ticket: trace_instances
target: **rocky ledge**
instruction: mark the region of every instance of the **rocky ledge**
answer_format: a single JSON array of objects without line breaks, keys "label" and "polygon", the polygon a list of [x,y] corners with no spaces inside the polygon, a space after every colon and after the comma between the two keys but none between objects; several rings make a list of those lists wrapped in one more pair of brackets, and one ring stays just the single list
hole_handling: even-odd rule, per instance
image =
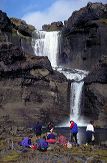
[{"label": "rocky ledge", "polygon": [[[14,46],[12,43],[6,42],[0,44],[0,114],[0,120],[1,128],[7,128],[6,124],[12,126],[10,125],[23,126],[33,126],[37,120],[41,121],[45,124],[49,121],[53,121],[56,125],[68,117],[69,113],[69,109],[68,104],[69,106],[68,86],[68,82],[64,75],[57,72],[53,70],[49,61],[47,57],[40,57],[34,56],[30,54],[27,54],[20,49],[21,48]],[[1,125],[5,123],[5,126]]]},{"label": "rocky ledge", "polygon": [[46,24],[42,26],[42,30],[50,32],[48,31],[57,31],[62,30],[63,26],[63,24],[60,20],[59,22],[53,22],[50,24]]}]

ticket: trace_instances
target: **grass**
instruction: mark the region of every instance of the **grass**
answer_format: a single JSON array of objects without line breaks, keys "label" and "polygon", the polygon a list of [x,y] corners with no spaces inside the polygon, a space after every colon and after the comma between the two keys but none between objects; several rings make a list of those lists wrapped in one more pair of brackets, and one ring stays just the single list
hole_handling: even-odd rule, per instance
[{"label": "grass", "polygon": [[20,155],[20,154],[15,151],[10,151],[12,152],[6,155],[2,158],[2,163],[6,163],[4,162],[8,163],[10,162],[11,163],[17,161]]},{"label": "grass", "polygon": [[[40,163],[61,163],[82,163],[82,161],[87,159],[88,158],[92,159],[101,160],[105,163],[107,162],[107,148],[102,149],[104,148],[98,146],[94,146],[88,145],[89,146],[83,145],[78,146],[80,147],[75,147],[75,146],[70,149],[69,149],[65,147],[65,148],[61,146],[57,145],[52,145],[52,148],[46,152],[41,152],[37,150],[27,149],[25,153],[21,152],[19,152],[21,148],[16,144],[23,138],[21,137],[12,137],[12,139],[16,145],[16,149],[15,147],[14,150],[10,149],[6,149],[8,148],[8,146],[5,139],[0,139],[0,152],[1,156],[0,163],[15,163],[13,162],[20,163],[35,163],[33,162]],[[3,150],[8,150],[2,154],[2,152]],[[34,136],[34,143],[36,138]],[[11,144],[10,145],[11,147]]]}]

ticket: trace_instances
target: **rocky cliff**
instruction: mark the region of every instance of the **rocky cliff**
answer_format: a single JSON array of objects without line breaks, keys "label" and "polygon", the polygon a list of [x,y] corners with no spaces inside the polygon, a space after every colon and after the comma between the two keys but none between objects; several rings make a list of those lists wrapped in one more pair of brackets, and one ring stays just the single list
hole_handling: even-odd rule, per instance
[{"label": "rocky cliff", "polygon": [[38,57],[33,55],[33,50],[31,46],[32,32],[34,31],[34,27],[28,25],[23,21],[13,18],[9,19],[6,14],[0,11],[0,128],[1,126],[0,134],[10,126],[27,126],[32,127],[38,119],[44,123],[44,124],[52,120],[56,124],[57,124],[69,116],[69,94],[68,87],[69,89],[69,84],[67,80],[64,75],[57,72],[52,69],[50,62],[47,57]]},{"label": "rocky cliff", "polygon": [[51,120],[55,123],[61,122],[61,119],[65,119],[69,114],[68,99],[69,96],[67,95],[68,87],[68,83],[65,77],[61,74],[55,71],[53,71],[50,63],[47,57],[38,57],[30,55],[29,56],[25,53],[18,47],[17,47],[10,43],[6,42],[7,43],[1,43],[0,46],[0,113],[1,111],[0,117],[1,121],[6,118],[7,118],[13,122],[11,123],[21,126],[31,126],[38,120],[43,121],[41,122],[46,123]]},{"label": "rocky cliff", "polygon": [[91,69],[95,63],[96,63],[101,60],[102,55],[107,55],[107,49],[106,45],[107,39],[107,5],[103,5],[102,3],[88,3],[86,7],[82,8],[78,11],[73,12],[72,16],[66,21],[62,31],[62,45],[61,52],[59,58],[59,64],[62,64],[66,66],[66,67],[82,69],[87,70],[91,70]]},{"label": "rocky cliff", "polygon": [[107,56],[103,56],[99,63],[96,65],[85,79],[85,83],[83,91],[83,96],[82,100],[83,104],[82,109],[82,113],[88,118],[92,119],[96,121],[96,125],[102,127],[107,127]]},{"label": "rocky cliff", "polygon": [[32,46],[32,40],[33,32],[35,29],[36,28],[32,26],[27,24],[26,23],[25,21],[15,18],[11,18],[9,19],[6,13],[5,13],[0,10],[0,42],[11,42],[15,45],[23,49],[23,51],[34,54],[34,52]]},{"label": "rocky cliff", "polygon": [[86,7],[82,8],[78,11],[73,12],[72,16],[66,21],[64,26],[62,30],[62,39],[61,41],[62,45],[61,52],[59,56],[59,64],[63,64],[64,66],[72,68],[88,70],[90,74],[86,77],[83,92],[81,108],[82,114],[84,114],[87,118],[95,120],[97,125],[103,127],[101,126],[106,126],[107,128],[107,7],[106,3],[105,5],[101,3],[88,3]]}]

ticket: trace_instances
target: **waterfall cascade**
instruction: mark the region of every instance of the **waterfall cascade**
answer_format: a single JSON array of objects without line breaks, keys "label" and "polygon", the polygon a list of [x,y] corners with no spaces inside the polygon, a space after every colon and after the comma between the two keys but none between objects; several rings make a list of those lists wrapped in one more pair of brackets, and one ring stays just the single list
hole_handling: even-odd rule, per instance
[{"label": "waterfall cascade", "polygon": [[59,125],[62,126],[69,126],[69,123],[71,119],[78,123],[79,126],[83,126],[85,125],[83,117],[81,119],[80,115],[80,111],[81,97],[82,89],[84,82],[83,80],[84,78],[88,73],[87,71],[79,70],[78,69],[74,70],[71,70],[67,69],[69,70],[59,67],[61,68],[56,69],[60,72],[64,74],[67,78],[68,79],[73,80],[73,82],[71,82],[70,101],[70,115],[69,119],[65,122]]},{"label": "waterfall cascade", "polygon": [[51,63],[52,67],[56,67],[57,65],[57,59],[59,52],[60,48],[59,50],[60,35],[60,32],[59,31],[51,32],[39,31],[37,34],[37,39],[35,39],[35,46],[34,44],[35,55],[40,56],[48,56],[49,59]]},{"label": "waterfall cascade", "polygon": [[[58,55],[60,50],[59,46],[60,44],[60,39],[61,35],[60,32],[56,31],[54,32],[50,32],[40,31],[39,33],[38,31],[38,36],[36,40],[35,38],[35,43],[34,47],[35,51],[35,55],[40,56],[48,56],[49,59],[53,68],[62,73],[67,77],[67,79],[73,80],[73,82],[71,82],[71,87],[70,104],[70,116],[68,120],[62,124],[59,125],[62,126],[69,126],[69,123],[70,119],[71,119],[77,122],[78,124],[83,126],[84,124],[83,120],[80,119],[80,114],[79,109],[80,111],[80,105],[82,89],[83,83],[84,85],[83,79],[87,74],[87,72],[82,70],[76,70],[66,69],[63,67],[58,67],[57,62]],[[37,31],[36,32],[37,34]]]}]

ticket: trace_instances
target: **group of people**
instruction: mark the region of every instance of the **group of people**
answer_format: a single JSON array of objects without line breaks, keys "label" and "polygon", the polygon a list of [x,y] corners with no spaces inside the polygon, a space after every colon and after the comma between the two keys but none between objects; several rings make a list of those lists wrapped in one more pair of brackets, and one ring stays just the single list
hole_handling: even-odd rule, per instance
[{"label": "group of people", "polygon": [[[91,122],[87,125],[86,130],[86,145],[91,144],[94,140],[95,139],[94,134],[95,133],[93,123],[94,125],[94,121],[89,121]],[[71,142],[75,142],[77,145],[77,138],[78,128],[77,124],[73,121],[71,119],[70,124],[70,128],[71,138]]]},{"label": "group of people", "polygon": [[[78,131],[78,127],[76,123],[72,120],[70,122],[70,143],[69,141],[64,135],[60,134],[59,135],[58,137],[54,131],[54,127],[53,123],[49,122],[46,129],[46,134],[41,137],[42,131],[42,124],[39,122],[37,122],[34,128],[34,131],[36,135],[36,141],[35,145],[33,144],[32,143],[30,138],[26,137],[24,138],[20,144],[21,146],[26,147],[30,147],[34,149],[37,149],[41,151],[46,151],[48,148],[50,143],[51,144],[59,143],[61,145],[69,147],[67,148],[71,147],[70,145],[74,144],[78,145],[77,138]],[[87,125],[86,132],[86,145],[91,143],[93,141],[94,129],[93,123],[95,122],[91,121],[90,120],[90,124]]]}]

